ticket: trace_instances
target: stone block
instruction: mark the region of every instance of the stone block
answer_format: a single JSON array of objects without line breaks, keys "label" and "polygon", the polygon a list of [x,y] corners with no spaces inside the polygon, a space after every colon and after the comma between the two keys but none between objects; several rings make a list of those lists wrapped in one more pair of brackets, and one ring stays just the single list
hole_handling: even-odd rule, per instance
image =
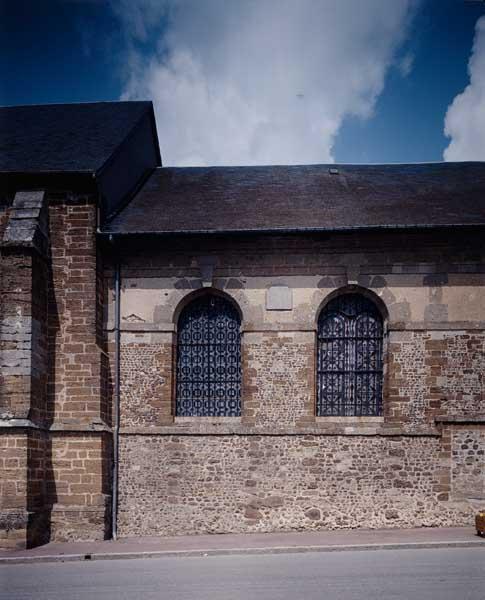
[{"label": "stone block", "polygon": [[266,310],[273,311],[289,311],[293,309],[293,305],[292,290],[288,286],[280,285],[272,286],[266,291]]}]

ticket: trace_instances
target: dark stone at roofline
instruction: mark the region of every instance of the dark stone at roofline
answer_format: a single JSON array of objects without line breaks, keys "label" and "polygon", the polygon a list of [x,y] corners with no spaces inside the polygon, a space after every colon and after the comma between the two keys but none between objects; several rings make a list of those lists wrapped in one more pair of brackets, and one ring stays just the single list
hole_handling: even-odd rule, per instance
[{"label": "dark stone at roofline", "polygon": [[48,229],[47,204],[44,191],[22,191],[16,193],[12,206],[4,233],[3,238],[0,242],[0,246],[4,248],[35,248],[41,254],[46,255],[48,246]]},{"label": "dark stone at roofline", "polygon": [[485,162],[480,162],[370,165],[333,165],[185,168],[162,167],[156,170],[127,206],[104,226],[105,233],[122,234],[148,234],[304,231],[322,231],[381,228],[472,226],[485,225]]}]

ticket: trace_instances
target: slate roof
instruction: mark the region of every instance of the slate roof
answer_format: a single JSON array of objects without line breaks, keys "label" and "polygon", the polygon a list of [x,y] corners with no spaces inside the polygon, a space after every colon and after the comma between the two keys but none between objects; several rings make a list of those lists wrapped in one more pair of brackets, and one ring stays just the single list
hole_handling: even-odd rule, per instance
[{"label": "slate roof", "polygon": [[393,228],[485,225],[485,162],[480,162],[372,165],[334,165],[186,168],[158,168],[126,207],[105,226],[105,231],[116,234],[148,234],[307,231],[323,231],[380,228]]},{"label": "slate roof", "polygon": [[153,116],[152,102],[108,102],[73,104],[60,104],[0,107],[0,173],[90,173],[97,174],[107,162],[145,114],[150,110]]}]

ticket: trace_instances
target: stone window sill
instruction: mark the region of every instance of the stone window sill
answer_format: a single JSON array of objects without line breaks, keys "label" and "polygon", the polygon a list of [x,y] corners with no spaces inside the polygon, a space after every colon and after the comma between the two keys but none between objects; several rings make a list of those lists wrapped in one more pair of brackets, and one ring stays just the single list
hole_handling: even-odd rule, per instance
[{"label": "stone window sill", "polygon": [[315,417],[315,426],[323,431],[339,433],[343,435],[361,434],[378,434],[382,431],[384,424],[384,416],[373,417],[367,416],[361,417],[353,416],[343,417]]},{"label": "stone window sill", "polygon": [[384,416],[342,416],[328,417],[324,416],[322,417],[315,417],[315,423],[327,423],[348,425],[367,424],[375,424],[384,422]]},{"label": "stone window sill", "polygon": [[204,424],[212,425],[225,424],[237,424],[241,423],[241,416],[237,417],[174,417],[174,425],[181,425]]}]

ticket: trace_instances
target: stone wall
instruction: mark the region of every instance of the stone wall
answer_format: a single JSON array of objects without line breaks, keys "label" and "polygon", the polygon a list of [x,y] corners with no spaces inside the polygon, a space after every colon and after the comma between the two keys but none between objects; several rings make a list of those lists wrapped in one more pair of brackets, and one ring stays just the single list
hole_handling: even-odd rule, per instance
[{"label": "stone wall", "polygon": [[123,336],[120,360],[121,382],[121,389],[120,418],[123,426],[140,426],[151,427],[171,423],[173,419],[172,396],[173,374],[173,334],[169,332],[165,334],[133,334]]},{"label": "stone wall", "polygon": [[[426,431],[435,426],[435,419],[446,415],[469,416],[483,413],[483,373],[485,369],[485,271],[481,238],[469,235],[466,241],[457,234],[443,236],[439,234],[397,234],[284,238],[263,238],[211,241],[202,246],[194,242],[191,246],[177,239],[151,247],[146,241],[137,245],[124,244],[122,251],[121,323],[122,427],[167,425],[173,422],[174,380],[177,317],[188,298],[210,284],[235,302],[242,313],[243,423],[261,428],[269,426],[302,429],[314,424],[324,429],[331,419],[315,419],[315,376],[316,324],[320,308],[339,291],[354,290],[371,295],[381,309],[385,322],[384,419],[373,420],[374,425],[398,428],[408,432]],[[285,287],[291,295],[291,307],[274,311],[267,304],[267,293],[276,286]],[[112,336],[113,320],[112,269],[106,269],[107,333]],[[203,282],[202,266],[210,259],[214,267],[210,282]]]},{"label": "stone wall", "polygon": [[50,519],[50,540],[55,541],[80,540],[101,540],[110,536],[110,510],[112,457],[111,436],[106,433],[89,432],[65,432],[59,431],[51,434],[50,462],[47,480],[49,503],[52,508]]},{"label": "stone wall", "polygon": [[2,301],[0,319],[0,362],[2,378],[2,392],[0,396],[0,418],[28,418],[38,422],[44,417],[46,394],[47,354],[47,285],[48,277],[47,254],[47,205],[44,192],[18,192],[13,201],[1,240],[2,251],[0,261],[1,278],[0,289]]},{"label": "stone wall", "polygon": [[451,498],[458,500],[468,499],[479,508],[483,508],[483,500],[485,496],[485,426],[474,426],[468,425],[452,425],[451,430],[451,458],[450,493]]},{"label": "stone wall", "polygon": [[2,242],[1,267],[0,361],[2,366],[0,386],[0,442],[5,450],[0,463],[0,547],[29,546],[56,539],[103,539],[109,533],[112,457],[110,419],[110,389],[108,356],[103,340],[101,307],[103,278],[96,246],[96,196],[72,193],[18,192],[9,211]]},{"label": "stone wall", "polygon": [[[126,241],[114,251],[121,261],[121,397],[119,530],[121,535],[194,533],[218,531],[262,531],[315,528],[411,526],[469,523],[477,504],[485,500],[483,477],[485,336],[485,258],[481,235],[431,232],[265,237]],[[30,545],[50,539],[101,539],[109,535],[112,462],[112,399],[115,369],[113,315],[113,249],[96,240],[96,197],[83,194],[48,194],[49,217],[35,217],[48,227],[48,243],[36,233],[31,246],[3,245],[0,343],[1,377],[0,545]],[[382,311],[386,329],[383,416],[361,418],[316,417],[316,324],[322,305],[342,290],[360,291],[372,297]],[[242,328],[242,416],[234,418],[175,418],[174,402],[177,319],[183,306],[203,289],[213,289],[231,299],[240,308]],[[23,207],[13,219],[32,219]],[[12,206],[3,239],[15,212]]]},{"label": "stone wall", "polygon": [[45,431],[17,427],[7,431],[2,431],[0,437],[0,548],[28,547],[48,542],[50,538],[50,512],[46,499],[46,475],[49,440]]},{"label": "stone wall", "polygon": [[96,243],[97,208],[96,197],[82,194],[52,195],[50,202],[51,242],[50,246],[52,266],[49,293],[49,422],[50,440],[49,457],[50,469],[47,475],[49,505],[51,509],[51,540],[80,539],[102,539],[108,535],[110,519],[111,470],[112,452],[108,402],[110,390],[106,349],[101,334],[100,298],[102,291],[101,265]]},{"label": "stone wall", "polygon": [[97,260],[95,236],[96,228],[96,205],[93,198],[81,196],[57,199],[50,207],[52,275],[50,290],[49,323],[49,353],[52,363],[49,383],[51,418],[57,422],[76,423],[102,421],[100,398],[101,380],[101,355],[97,335]]},{"label": "stone wall", "polygon": [[[243,410],[244,422],[259,427],[293,427],[306,424],[314,416],[315,396],[312,384],[315,377],[315,343],[314,334],[310,332],[268,332],[249,332],[244,335],[243,386]],[[291,377],[288,370],[291,365]]]},{"label": "stone wall", "polygon": [[18,418],[28,418],[32,397],[31,381],[32,375],[32,327],[39,329],[40,325],[33,325],[32,316],[33,274],[32,276],[33,258],[29,252],[10,250],[2,252],[1,263],[2,275],[1,279],[2,319],[0,325],[0,353],[2,384],[2,392],[0,402],[2,417],[14,416]]},{"label": "stone wall", "polygon": [[289,436],[173,436],[125,436],[121,450],[119,533],[124,536],[135,535],[244,532],[356,527],[397,527],[463,525],[471,523],[472,511],[466,502],[441,502],[440,496],[445,488],[442,481],[448,471],[441,463],[440,437],[333,436],[323,435]]},{"label": "stone wall", "polygon": [[46,523],[44,468],[46,437],[43,427],[46,411],[47,371],[47,288],[48,276],[47,247],[47,207],[44,192],[20,192],[15,195],[6,220],[1,241],[0,278],[0,443],[2,447],[2,459],[0,463],[0,546],[32,545],[48,539]]},{"label": "stone wall", "polygon": [[406,430],[412,431],[424,425],[432,425],[435,419],[444,416],[470,416],[483,415],[485,410],[484,390],[485,356],[485,333],[481,330],[437,331],[399,331],[390,333],[389,358],[388,421],[398,423]]},{"label": "stone wall", "polygon": [[[476,496],[485,500],[477,464],[485,449],[480,427],[485,411],[481,373],[485,372],[485,274],[483,245],[480,236],[436,232],[423,234],[374,234],[198,240],[177,240],[124,244],[122,250],[121,337],[120,535],[134,535],[352,527],[432,526],[471,523]],[[316,321],[324,302],[343,290],[358,290],[375,298],[386,324],[383,416],[361,418],[316,418]],[[177,316],[188,300],[207,286],[224,293],[237,304],[242,314],[242,414],[240,418],[174,418],[174,401]],[[287,309],[273,310],[267,302],[268,289],[284,285],[291,302]],[[113,336],[112,267],[107,264],[106,331]],[[457,437],[453,420],[469,419],[466,432]],[[469,445],[472,459],[460,447]],[[207,276],[207,264],[214,266]]]},{"label": "stone wall", "polygon": [[16,432],[16,435],[0,435],[0,442],[0,527],[0,547],[14,547],[26,543],[26,532],[28,523],[27,502],[27,435]]},{"label": "stone wall", "polygon": [[[322,236],[238,238],[230,241],[201,239],[160,241],[154,244],[144,240],[136,244],[125,241],[120,249],[123,262],[122,323],[133,331],[168,330],[173,324],[178,305],[190,293],[206,285],[222,290],[234,298],[241,310],[243,318],[243,330],[314,330],[317,314],[331,293],[348,285],[357,285],[372,292],[380,298],[388,313],[388,324],[391,329],[408,330],[484,329],[484,282],[483,247],[480,235],[451,233],[434,232],[428,235],[389,233]],[[266,296],[268,288],[277,285],[288,286],[292,291],[293,305],[291,310],[266,310]],[[204,261],[214,262],[211,280],[203,282],[202,273]],[[107,326],[112,326],[112,296]],[[113,276],[109,268],[106,276]]]}]

